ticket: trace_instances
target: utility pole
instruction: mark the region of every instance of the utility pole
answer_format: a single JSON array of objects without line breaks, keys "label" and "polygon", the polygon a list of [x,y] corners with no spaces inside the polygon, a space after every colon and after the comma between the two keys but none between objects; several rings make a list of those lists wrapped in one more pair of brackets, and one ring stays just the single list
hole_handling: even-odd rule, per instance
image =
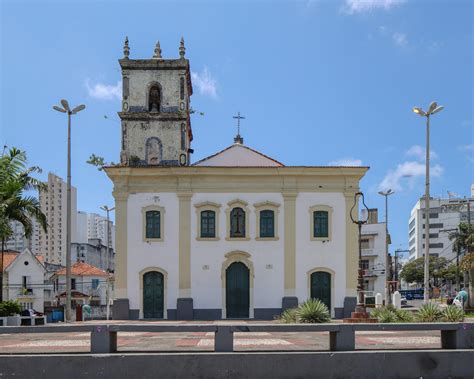
[{"label": "utility pole", "polygon": [[385,197],[385,230],[386,234],[385,239],[386,240],[385,247],[385,305],[391,304],[391,300],[389,283],[389,279],[391,278],[389,266],[390,266],[389,247],[389,243],[388,218],[388,196],[394,194],[394,190],[389,189],[385,192],[381,191],[377,193]]},{"label": "utility pole", "polygon": [[107,207],[109,206],[103,205],[105,206],[99,207],[106,212],[107,216],[107,247],[106,252],[107,250],[106,257],[106,271],[107,275],[106,280],[106,317],[107,321],[109,320],[110,310],[109,280],[110,270],[109,264],[110,246],[110,220],[109,213],[115,209],[115,207],[111,208]]},{"label": "utility pole", "polygon": [[79,105],[71,110],[68,101],[62,98],[61,102],[62,108],[58,106],[53,106],[53,109],[62,113],[67,113],[68,120],[67,141],[67,211],[66,234],[66,318],[65,316],[66,322],[72,321],[71,302],[71,213],[72,209],[71,204],[71,115],[75,114],[85,109],[85,105]]}]

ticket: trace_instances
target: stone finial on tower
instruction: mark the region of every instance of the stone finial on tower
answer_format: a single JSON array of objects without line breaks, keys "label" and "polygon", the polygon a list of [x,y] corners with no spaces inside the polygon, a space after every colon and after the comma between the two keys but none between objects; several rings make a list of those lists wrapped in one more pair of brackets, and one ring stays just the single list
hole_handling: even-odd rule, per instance
[{"label": "stone finial on tower", "polygon": [[161,50],[160,43],[161,42],[157,41],[154,51],[153,59],[160,59],[162,58],[161,54]]},{"label": "stone finial on tower", "polygon": [[125,38],[123,50],[124,55],[123,59],[129,59],[130,49],[129,50],[129,45],[128,36],[125,37]]},{"label": "stone finial on tower", "polygon": [[185,57],[185,49],[186,51],[184,44],[184,38],[182,37],[180,42],[179,53],[181,59],[184,59]]}]

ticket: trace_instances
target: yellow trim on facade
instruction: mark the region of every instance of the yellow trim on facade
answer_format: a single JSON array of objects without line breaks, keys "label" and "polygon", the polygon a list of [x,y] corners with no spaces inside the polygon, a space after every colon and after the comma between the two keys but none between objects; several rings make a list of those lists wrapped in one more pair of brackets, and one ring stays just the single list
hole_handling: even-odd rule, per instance
[{"label": "yellow trim on facade", "polygon": [[[278,228],[279,210],[280,204],[274,202],[268,201],[256,203],[254,205],[256,216],[256,235],[255,240],[260,241],[277,241],[279,238],[278,232]],[[260,237],[260,212],[266,210],[270,210],[274,212],[274,237]]]},{"label": "yellow trim on facade", "polygon": [[[346,226],[346,257],[346,296],[356,297],[357,293],[358,258],[358,235],[357,226],[351,221],[350,210],[353,204],[355,192],[344,192],[345,200],[345,204],[346,210],[345,214]],[[358,218],[358,206],[354,207],[355,214],[354,217]]]},{"label": "yellow trim on facade", "polygon": [[[193,205],[196,209],[197,226],[196,230],[197,230],[196,240],[201,241],[217,241],[220,239],[219,230],[219,222],[220,210],[221,204],[216,203],[208,201],[203,202]],[[215,212],[215,237],[201,237],[201,211],[211,210]]]},{"label": "yellow trim on facade", "polygon": [[116,221],[115,226],[116,230],[115,237],[115,244],[116,248],[115,253],[115,298],[118,299],[127,298],[128,291],[127,270],[128,265],[127,248],[127,222],[128,224],[127,209],[128,193],[124,191],[120,192],[115,190],[113,194],[115,201],[115,211]]},{"label": "yellow trim on facade", "polygon": [[[310,241],[318,241],[327,242],[331,241],[332,237],[333,210],[332,207],[325,205],[319,204],[313,206],[309,208],[310,220]],[[314,211],[324,211],[328,212],[328,237],[314,237]]]},{"label": "yellow trim on facade", "polygon": [[[143,242],[162,242],[164,239],[164,235],[165,213],[165,208],[157,205],[148,205],[150,206],[142,207],[141,211],[142,213],[142,234]],[[160,238],[147,238],[146,235],[146,213],[149,211],[159,211],[160,213]]]},{"label": "yellow trim on facade", "polygon": [[192,193],[186,192],[178,193],[179,205],[179,298],[186,298],[191,297],[191,270],[190,268],[191,264],[190,244],[191,208],[191,201]]},{"label": "yellow trim on facade", "polygon": [[222,263],[221,270],[222,299],[222,318],[225,319],[227,318],[226,311],[226,270],[231,264],[236,262],[240,262],[246,265],[249,270],[249,318],[254,318],[254,279],[255,273],[253,264],[251,260],[251,255],[247,252],[235,250],[225,254],[226,260]]},{"label": "yellow trim on facade", "polygon": [[296,201],[297,193],[283,193],[284,203],[284,296],[295,296],[296,292]]},{"label": "yellow trim on facade", "polygon": [[167,291],[168,275],[167,271],[161,268],[157,267],[148,267],[139,272],[139,318],[142,319],[144,318],[143,297],[143,278],[146,273],[151,272],[158,272],[163,274],[163,300],[164,304],[163,313],[163,318],[166,319],[168,318],[167,311]]}]

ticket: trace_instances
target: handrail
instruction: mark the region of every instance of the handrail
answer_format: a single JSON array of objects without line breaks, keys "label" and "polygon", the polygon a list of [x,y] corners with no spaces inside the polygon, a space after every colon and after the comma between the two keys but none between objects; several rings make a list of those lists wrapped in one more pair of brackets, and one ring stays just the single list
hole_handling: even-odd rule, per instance
[{"label": "handrail", "polygon": [[143,323],[137,324],[97,324],[29,326],[0,326],[0,334],[25,333],[58,333],[91,332],[91,353],[117,353],[117,332],[153,332],[158,333],[213,332],[215,336],[214,341],[214,351],[219,352],[233,352],[234,333],[259,332],[329,332],[330,350],[335,351],[348,351],[355,350],[355,332],[360,331],[422,331],[441,330],[441,347],[445,349],[471,349],[474,338],[474,323],[440,323],[343,323],[337,324],[333,323],[317,324],[279,324],[257,323],[253,324],[227,323],[193,324],[168,324],[164,323],[152,324]]}]

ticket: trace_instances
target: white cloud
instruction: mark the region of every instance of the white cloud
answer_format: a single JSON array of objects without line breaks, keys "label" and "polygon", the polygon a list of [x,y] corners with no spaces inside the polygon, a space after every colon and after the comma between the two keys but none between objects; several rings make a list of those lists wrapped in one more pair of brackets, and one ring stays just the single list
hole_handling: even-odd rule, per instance
[{"label": "white cloud", "polygon": [[215,78],[214,79],[206,66],[201,72],[202,73],[192,72],[191,74],[193,85],[198,88],[200,94],[209,96],[217,99],[217,82]]},{"label": "white cloud", "polygon": [[399,5],[405,2],[407,0],[345,0],[345,5],[342,10],[346,13],[351,14],[369,12],[380,9],[388,10],[395,6]]},{"label": "white cloud", "polygon": [[[421,161],[424,161],[426,157],[426,149],[423,147],[419,145],[413,145],[406,151],[406,155],[415,157]],[[437,153],[435,151],[431,150],[430,151],[430,158],[433,159],[437,159],[438,157]]]},{"label": "white cloud", "polygon": [[[380,190],[385,190],[390,189],[399,191],[402,190],[402,180],[406,178],[412,182],[420,177],[424,177],[425,173],[425,164],[421,162],[412,161],[409,161],[399,164],[395,170],[389,170],[382,182],[378,185]],[[437,177],[441,176],[443,172],[443,168],[438,164],[430,167],[430,177]]]},{"label": "white cloud", "polygon": [[350,158],[343,158],[341,159],[329,162],[328,166],[361,166],[362,164],[362,160],[358,159]]},{"label": "white cloud", "polygon": [[408,45],[408,41],[407,36],[405,33],[400,33],[396,32],[392,34],[392,39],[395,45],[400,47],[404,47]]},{"label": "white cloud", "polygon": [[89,79],[87,79],[85,84],[88,92],[88,95],[93,98],[104,100],[120,100],[122,96],[122,83],[120,80],[116,85],[112,85],[101,83],[96,83],[92,85],[91,84]]}]

